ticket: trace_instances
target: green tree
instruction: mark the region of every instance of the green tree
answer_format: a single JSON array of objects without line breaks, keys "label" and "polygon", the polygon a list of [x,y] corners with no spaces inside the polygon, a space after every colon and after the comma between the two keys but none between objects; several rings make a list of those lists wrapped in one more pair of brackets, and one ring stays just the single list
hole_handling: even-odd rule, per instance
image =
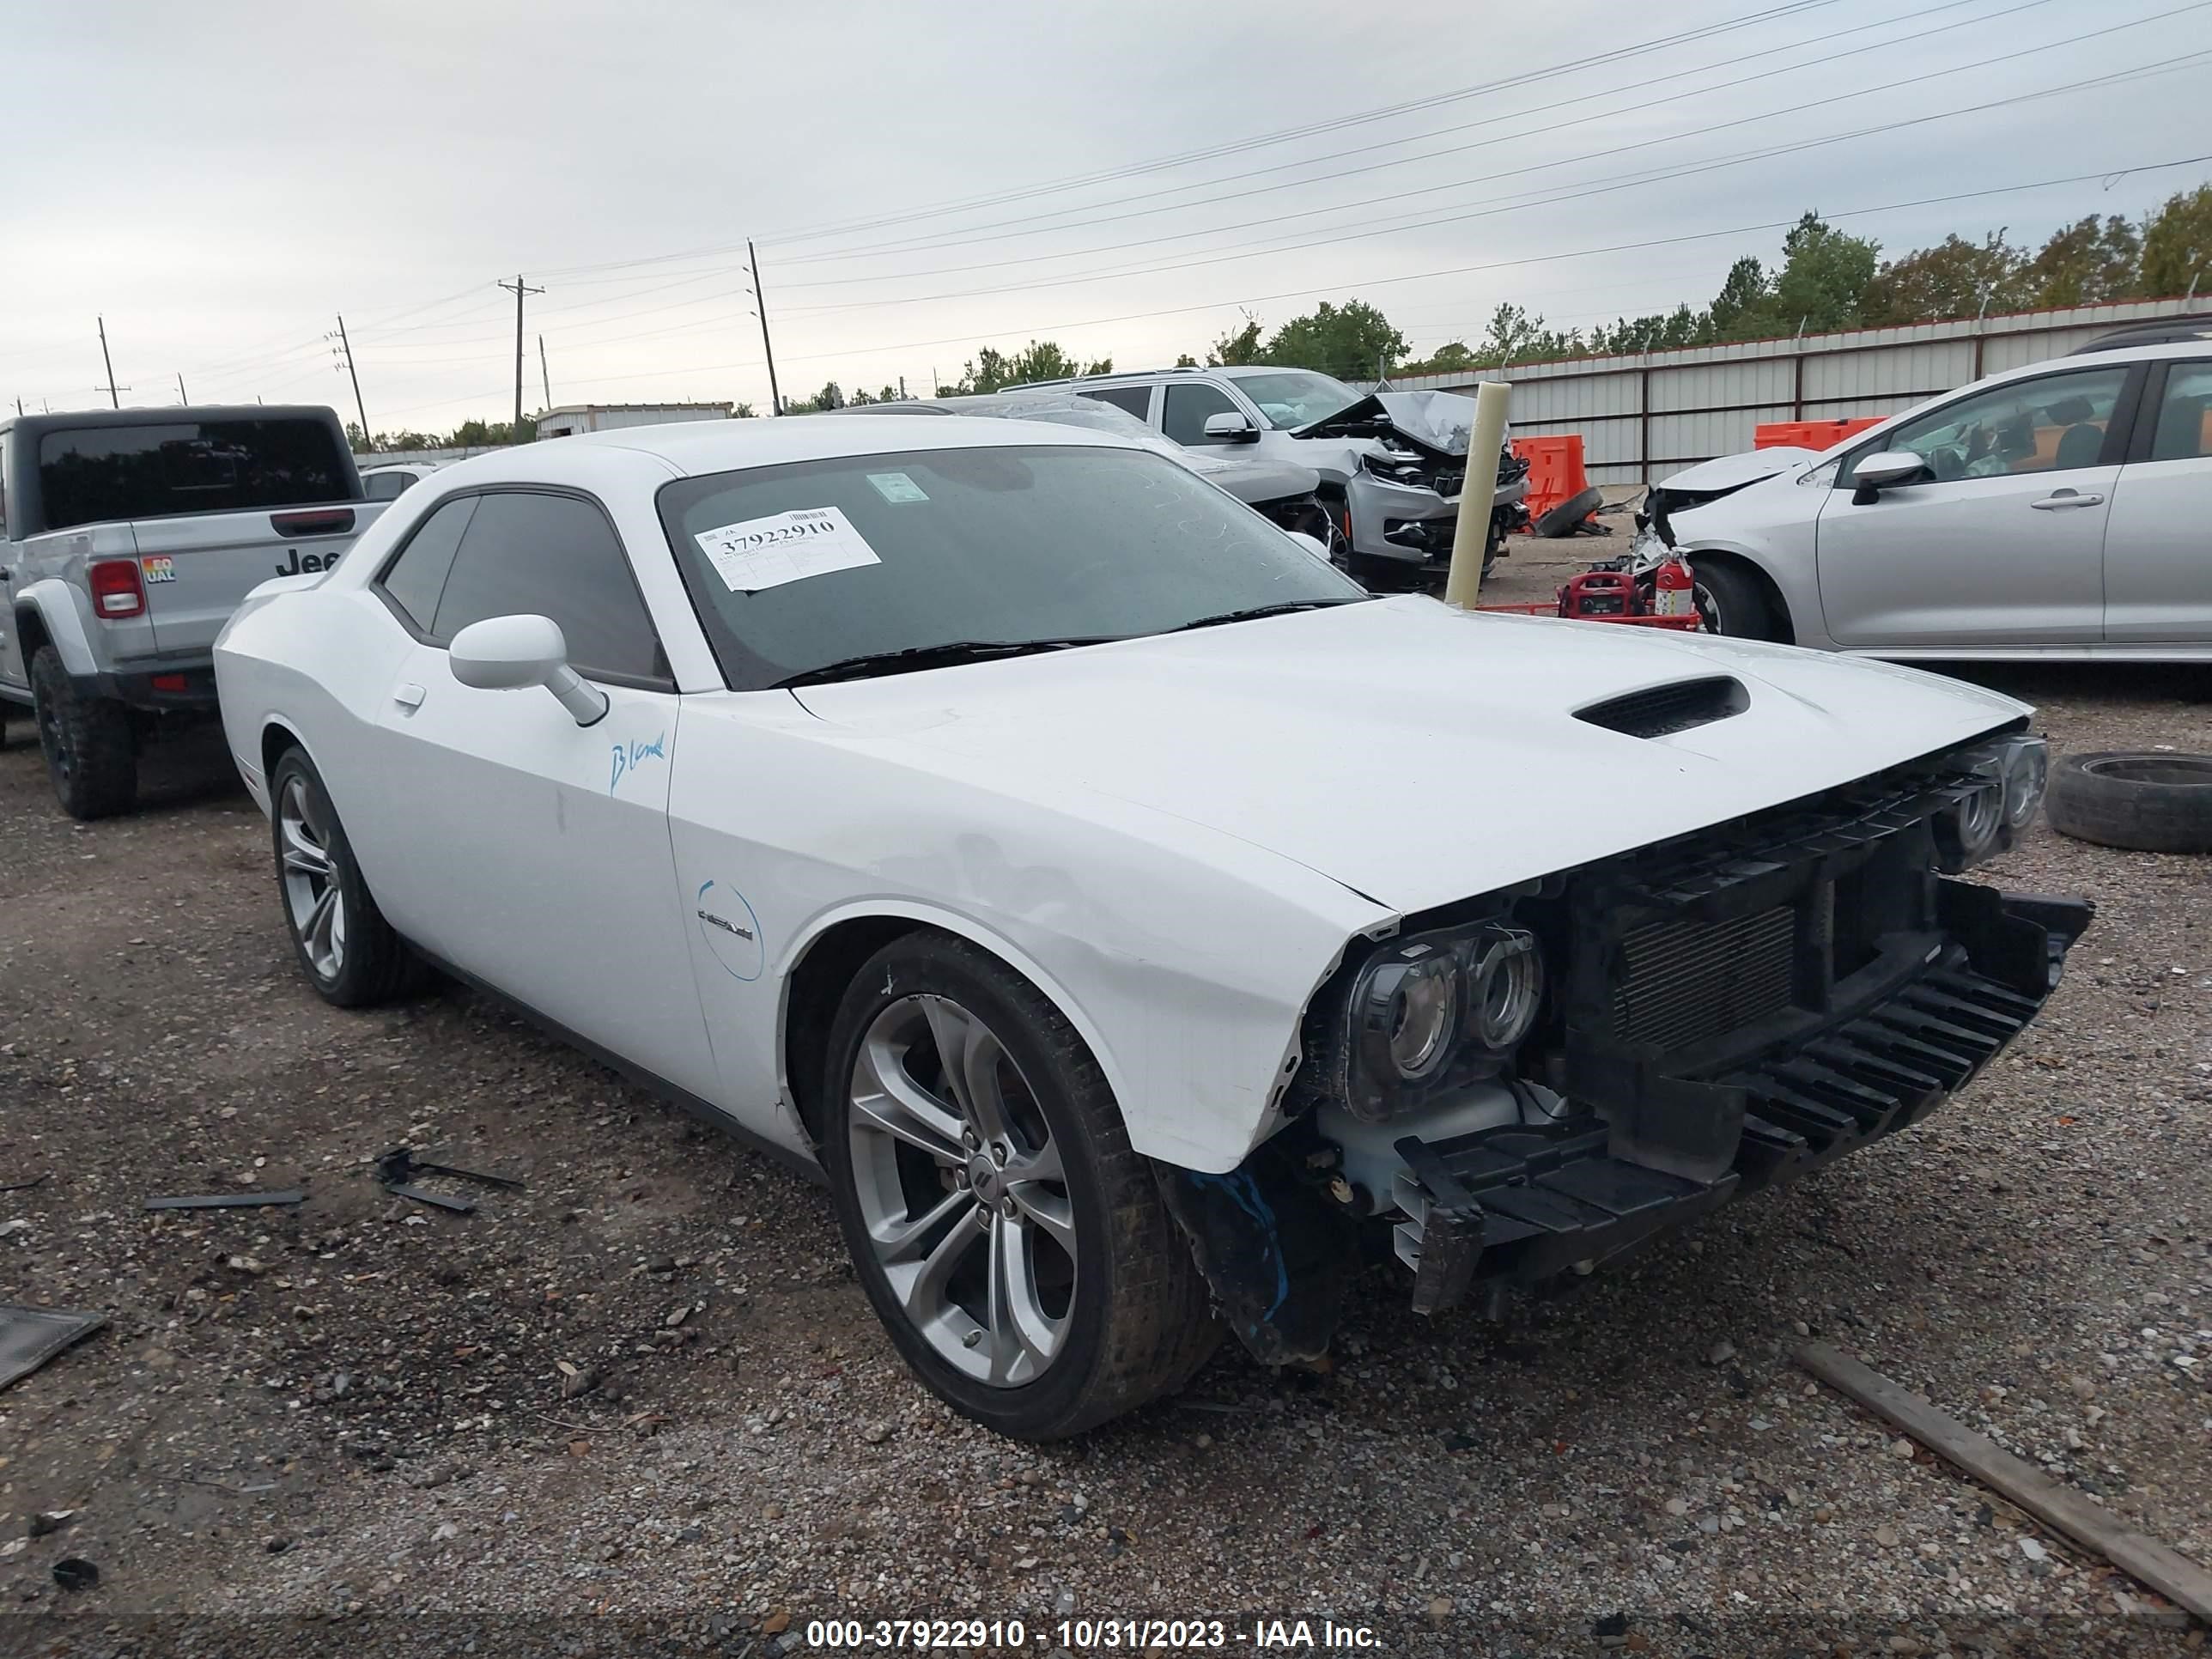
[{"label": "green tree", "polygon": [[2142,293],[2142,231],[2128,219],[2117,214],[2100,220],[2094,214],[2055,232],[2022,270],[2009,302],[2023,309],[2049,308],[2131,298]]},{"label": "green tree", "polygon": [[1865,289],[1860,309],[1863,320],[1870,326],[1976,317],[1986,309],[2008,310],[2016,302],[2027,258],[2023,252],[2008,242],[2002,229],[1990,233],[1978,245],[1953,234],[1932,247],[1914,250],[1896,260],[1884,262]]},{"label": "green tree", "polygon": [[1711,329],[1715,337],[1724,337],[1746,314],[1760,306],[1768,297],[1771,285],[1759,259],[1747,255],[1735,261],[1708,311]]},{"label": "green tree", "polygon": [[2172,196],[2150,220],[2142,237],[2141,264],[2141,293],[2151,296],[2176,296],[2203,284],[2203,278],[2212,275],[2212,183]]},{"label": "green tree", "polygon": [[1784,264],[1768,301],[1747,312],[1729,332],[1735,337],[1832,331],[1859,325],[1864,294],[1878,267],[1879,245],[1871,240],[1850,236],[1829,226],[1816,212],[1808,211],[1784,239]]},{"label": "green tree", "polygon": [[1032,341],[1022,350],[1009,356],[987,346],[965,365],[959,380],[936,387],[936,396],[945,397],[988,393],[1013,385],[1111,373],[1111,357],[1085,364],[1066,354],[1056,343]]},{"label": "green tree", "polygon": [[756,418],[757,412],[753,404],[749,402],[738,402],[733,405],[732,412],[732,418]]},{"label": "green tree", "polygon": [[1262,330],[1259,317],[1249,312],[1243,312],[1244,322],[1240,328],[1217,339],[1207,356],[1206,367],[1218,367],[1249,365],[1262,361]]},{"label": "green tree", "polygon": [[1340,307],[1322,301],[1313,313],[1291,319],[1269,337],[1261,362],[1309,368],[1343,377],[1363,379],[1379,375],[1407,356],[1409,343],[1379,310],[1364,301],[1352,298]]},{"label": "green tree", "polygon": [[1194,368],[1200,366],[1196,359],[1188,353],[1185,352],[1179,355],[1175,366],[1179,368]]}]

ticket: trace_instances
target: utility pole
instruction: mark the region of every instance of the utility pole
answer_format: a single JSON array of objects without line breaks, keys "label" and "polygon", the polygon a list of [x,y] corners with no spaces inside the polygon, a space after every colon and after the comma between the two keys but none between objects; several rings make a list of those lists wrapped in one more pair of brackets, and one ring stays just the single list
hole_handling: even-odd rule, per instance
[{"label": "utility pole", "polygon": [[107,381],[106,389],[110,392],[112,406],[119,410],[119,398],[112,373],[112,361],[104,330],[104,315],[96,319]]},{"label": "utility pole", "polygon": [[512,284],[502,281],[496,285],[514,291],[517,302],[517,325],[515,355],[515,386],[514,428],[511,441],[519,441],[523,405],[524,325],[524,307],[526,295],[544,293],[544,288],[527,286],[520,272]]},{"label": "utility pole", "polygon": [[550,387],[550,370],[547,366],[545,346],[542,332],[538,337],[541,363],[542,386],[545,406],[549,410],[552,407]]},{"label": "utility pole", "polygon": [[181,372],[176,375],[180,404],[189,404],[189,399]]},{"label": "utility pole", "polygon": [[359,385],[357,373],[343,316],[341,313],[337,315],[338,340],[356,397],[362,445],[365,450],[370,447],[370,431]]},{"label": "utility pole", "polygon": [[781,415],[781,410],[764,299],[758,274],[757,256],[751,240],[748,239],[747,246],[757,315],[760,321],[771,392],[771,415]]}]

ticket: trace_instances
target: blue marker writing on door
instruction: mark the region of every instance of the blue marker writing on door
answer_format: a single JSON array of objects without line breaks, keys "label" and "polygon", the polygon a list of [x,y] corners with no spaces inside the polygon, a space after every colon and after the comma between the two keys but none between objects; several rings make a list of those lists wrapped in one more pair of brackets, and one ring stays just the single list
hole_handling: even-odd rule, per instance
[{"label": "blue marker writing on door", "polygon": [[648,758],[665,759],[665,731],[650,742],[636,741],[613,744],[609,793],[612,794],[624,775]]}]

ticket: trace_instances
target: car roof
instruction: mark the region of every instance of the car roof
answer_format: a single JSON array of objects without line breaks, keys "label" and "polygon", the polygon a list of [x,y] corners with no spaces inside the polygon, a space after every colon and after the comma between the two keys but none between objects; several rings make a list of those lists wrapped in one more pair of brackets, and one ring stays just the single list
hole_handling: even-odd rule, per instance
[{"label": "car roof", "polygon": [[652,456],[681,475],[692,476],[800,461],[915,450],[1048,445],[1084,446],[1135,449],[1141,447],[1109,432],[1055,424],[972,417],[954,421],[934,416],[836,414],[698,422],[622,428],[545,441],[504,452],[526,469],[530,452],[569,445],[632,451]]}]

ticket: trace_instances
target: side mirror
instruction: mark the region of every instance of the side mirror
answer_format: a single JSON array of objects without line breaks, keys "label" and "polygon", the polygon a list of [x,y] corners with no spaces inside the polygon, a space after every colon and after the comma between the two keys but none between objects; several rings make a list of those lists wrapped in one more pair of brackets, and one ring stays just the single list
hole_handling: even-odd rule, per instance
[{"label": "side mirror", "polygon": [[1220,412],[1209,416],[1205,421],[1203,429],[1206,441],[1217,442],[1256,442],[1260,434],[1249,417],[1241,412],[1231,410]]},{"label": "side mirror", "polygon": [[484,619],[457,632],[447,647],[450,670],[458,682],[476,689],[499,690],[543,686],[562,703],[580,727],[592,726],[606,714],[610,702],[605,693],[581,678],[568,664],[566,640],[558,624],[541,615],[520,614]]},{"label": "side mirror", "polygon": [[1329,550],[1324,543],[1318,538],[1306,532],[1291,531],[1285,532],[1292,541],[1299,544],[1312,556],[1324,562],[1331,562]]},{"label": "side mirror", "polygon": [[1885,451],[1864,456],[1857,463],[1852,475],[1854,505],[1868,505],[1875,501],[1882,489],[1906,483],[1923,475],[1927,465],[1919,454],[1908,451]]}]

